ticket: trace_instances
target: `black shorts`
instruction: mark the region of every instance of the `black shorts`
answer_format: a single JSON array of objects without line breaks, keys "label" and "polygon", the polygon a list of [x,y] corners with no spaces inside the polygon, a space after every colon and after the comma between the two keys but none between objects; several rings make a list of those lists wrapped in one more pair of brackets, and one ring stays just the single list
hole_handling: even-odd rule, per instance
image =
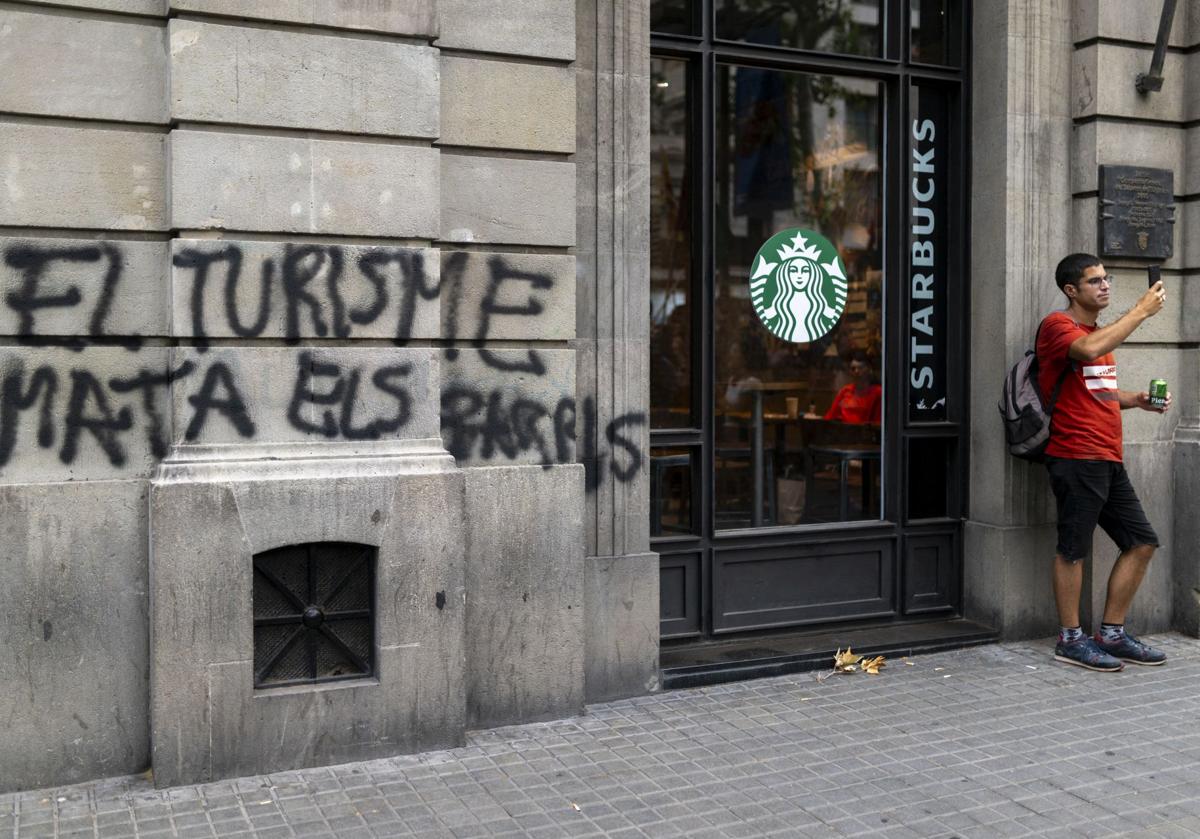
[{"label": "black shorts", "polygon": [[1057,503],[1058,535],[1057,552],[1067,560],[1074,561],[1084,558],[1088,553],[1096,525],[1100,526],[1122,552],[1139,545],[1159,546],[1158,537],[1148,520],[1122,462],[1066,459],[1047,456],[1045,461]]}]

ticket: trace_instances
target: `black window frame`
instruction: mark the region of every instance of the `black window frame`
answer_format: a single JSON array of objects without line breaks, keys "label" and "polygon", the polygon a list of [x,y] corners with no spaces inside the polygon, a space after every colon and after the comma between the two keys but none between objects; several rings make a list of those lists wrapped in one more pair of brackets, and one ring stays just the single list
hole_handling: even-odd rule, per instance
[{"label": "black window frame", "polygon": [[[906,611],[903,559],[908,541],[943,537],[961,570],[962,521],[968,509],[967,457],[969,448],[968,335],[965,326],[969,312],[969,148],[971,4],[960,4],[956,67],[911,62],[909,0],[884,0],[881,56],[853,56],[723,40],[715,38],[715,0],[697,0],[698,35],[651,33],[651,58],[684,59],[687,63],[691,196],[692,402],[693,428],[651,428],[651,447],[687,448],[692,451],[692,535],[667,534],[651,537],[651,548],[669,562],[700,554],[699,580],[689,581],[687,590],[698,589],[701,604],[693,619],[663,624],[663,641],[719,635],[744,629],[716,626],[712,612],[713,552],[791,549],[802,551],[831,540],[890,541],[899,573],[893,574],[893,610],[870,617],[897,620],[927,618],[930,611],[961,612],[961,573],[951,574],[954,589],[945,593],[944,603]],[[882,442],[882,519],[877,520],[716,530],[713,480],[715,360],[713,306],[715,271],[716,65],[726,62],[768,69],[862,77],[883,82],[882,144],[884,260],[884,424]],[[908,356],[898,350],[908,334],[909,310],[907,245],[909,232],[910,83],[932,83],[950,92],[950,152],[954,162],[948,177],[950,221],[956,232],[949,241],[944,288],[947,310],[947,416],[943,422],[915,422],[908,419]],[[954,456],[947,467],[945,516],[908,520],[904,495],[908,484],[907,453],[913,438],[949,438]]]}]

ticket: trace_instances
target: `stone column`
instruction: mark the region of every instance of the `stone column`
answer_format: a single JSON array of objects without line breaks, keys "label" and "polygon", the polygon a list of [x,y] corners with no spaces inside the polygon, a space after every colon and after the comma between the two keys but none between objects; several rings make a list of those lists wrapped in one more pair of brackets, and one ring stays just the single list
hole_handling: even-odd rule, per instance
[{"label": "stone column", "polygon": [[657,687],[659,599],[657,555],[649,552],[648,476],[649,290],[649,5],[647,0],[577,0],[578,179],[578,404],[576,427],[579,456],[587,469],[585,597],[587,651],[586,694],[589,701],[642,693]]},{"label": "stone column", "polygon": [[442,439],[466,477],[467,695],[468,726],[477,728],[574,715],[584,711],[584,468],[575,462],[572,437],[581,423],[576,390],[576,266],[572,249],[576,243],[576,25],[574,4],[560,0],[438,0],[442,57],[442,195],[443,301],[443,333],[456,343],[443,351]]},{"label": "stone column", "polygon": [[1054,555],[1053,501],[1042,466],[1029,466],[1008,456],[996,410],[1002,375],[1032,343],[1038,321],[1058,304],[1052,271],[1070,243],[1071,195],[1068,160],[1072,127],[1068,84],[1071,62],[1071,4],[1066,0],[1017,0],[1005,3],[980,3],[973,6],[972,174],[971,209],[971,403],[970,512],[965,527],[964,601],[966,617],[994,626],[1007,638],[1050,634],[1057,624],[1050,584],[1050,563]]}]

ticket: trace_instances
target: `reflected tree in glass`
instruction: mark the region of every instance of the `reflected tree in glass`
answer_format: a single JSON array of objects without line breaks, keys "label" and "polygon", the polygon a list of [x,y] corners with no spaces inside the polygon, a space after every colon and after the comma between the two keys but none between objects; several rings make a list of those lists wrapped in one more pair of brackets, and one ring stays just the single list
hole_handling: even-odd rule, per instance
[{"label": "reflected tree in glass", "polygon": [[716,31],[719,38],[781,47],[856,55],[880,55],[882,48],[880,22],[882,18],[880,0],[716,0]]}]

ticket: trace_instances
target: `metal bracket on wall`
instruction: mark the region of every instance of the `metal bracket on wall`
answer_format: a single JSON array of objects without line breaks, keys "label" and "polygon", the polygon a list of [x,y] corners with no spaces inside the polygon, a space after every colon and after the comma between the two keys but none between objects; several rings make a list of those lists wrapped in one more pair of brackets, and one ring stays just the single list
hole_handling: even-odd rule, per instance
[{"label": "metal bracket on wall", "polygon": [[1149,73],[1140,73],[1136,76],[1135,85],[1138,92],[1143,94],[1160,91],[1164,80],[1162,74],[1164,61],[1177,4],[1177,0],[1164,0],[1157,36]]}]

